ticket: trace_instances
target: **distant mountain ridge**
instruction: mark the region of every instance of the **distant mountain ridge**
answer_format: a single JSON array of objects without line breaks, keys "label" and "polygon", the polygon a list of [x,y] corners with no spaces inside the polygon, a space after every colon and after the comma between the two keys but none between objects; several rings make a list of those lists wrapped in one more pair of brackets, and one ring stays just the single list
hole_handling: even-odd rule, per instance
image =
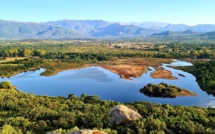
[{"label": "distant mountain ridge", "polygon": [[101,20],[64,20],[45,22],[40,23],[30,22],[22,22],[12,21],[0,20],[0,39],[71,39],[94,38],[113,38],[136,37],[168,37],[175,36],[173,37],[180,36],[195,36],[210,37],[208,38],[214,37],[215,25],[211,24],[202,24],[194,26],[191,26],[183,24],[174,24],[159,22],[133,22],[129,23],[117,22],[113,22]]},{"label": "distant mountain ridge", "polygon": [[129,24],[133,24],[140,27],[152,29],[162,31],[173,31],[180,32],[189,30],[197,32],[210,32],[215,31],[215,24],[199,24],[194,26],[190,26],[185,24],[174,24],[159,22],[144,22],[136,23],[138,22],[133,22]]},{"label": "distant mountain ridge", "polygon": [[0,39],[45,39],[47,38],[51,39],[68,38],[72,38],[85,37],[85,35],[81,35],[81,34],[75,31],[71,30],[58,26],[52,26],[42,23],[23,22],[7,21],[2,21],[1,19],[0,24]]}]

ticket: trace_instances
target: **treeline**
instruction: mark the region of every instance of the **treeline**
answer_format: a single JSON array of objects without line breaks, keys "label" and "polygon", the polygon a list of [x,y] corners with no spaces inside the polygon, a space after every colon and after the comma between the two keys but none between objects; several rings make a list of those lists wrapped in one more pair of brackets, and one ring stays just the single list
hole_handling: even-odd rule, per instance
[{"label": "treeline", "polygon": [[28,49],[24,49],[10,48],[11,49],[7,49],[3,51],[0,53],[0,57],[23,57],[38,56],[42,56],[46,54],[46,51],[41,49],[33,49],[35,50]]},{"label": "treeline", "polygon": [[142,115],[143,119],[131,121],[126,124],[117,124],[113,126],[109,123],[109,112],[113,107],[119,103],[112,101],[102,101],[96,96],[87,96],[83,94],[80,98],[72,94],[67,97],[69,98],[60,97],[36,96],[32,94],[27,94],[13,90],[6,90],[0,89],[0,133],[4,132],[23,133],[44,133],[58,129],[59,130],[69,131],[74,128],[87,129],[92,129],[94,128],[104,130],[109,133],[129,134],[156,133],[179,134],[210,133],[215,133],[215,109],[211,108],[188,107],[180,106],[171,106],[167,104],[162,105],[160,104],[154,104],[146,102],[139,102],[123,104],[138,111]]},{"label": "treeline", "polygon": [[208,61],[201,61],[194,63],[194,70],[192,72],[196,77],[198,82],[200,85],[202,89],[207,90],[213,91],[214,94],[215,92],[215,60],[212,60]]},{"label": "treeline", "polygon": [[[172,42],[173,43],[157,44],[156,46],[157,50],[161,52],[168,53],[170,53],[172,56],[172,58],[191,58],[215,58],[215,44],[213,43],[203,43],[205,42],[198,44],[194,43],[190,43],[180,42],[176,43]],[[159,46],[165,46],[160,49],[159,48],[158,50]]]},{"label": "treeline", "polygon": [[10,76],[23,71],[35,70],[40,68],[43,67],[44,67],[48,64],[41,59],[27,58],[22,60],[18,60],[2,63],[1,62],[0,69],[0,76],[2,77],[6,76]]},{"label": "treeline", "polygon": [[[46,50],[38,49],[33,50],[29,49],[18,49],[15,48],[7,50],[0,52],[0,57],[5,57],[3,58],[12,57],[30,57],[37,56],[42,58],[53,59],[70,59],[68,58],[77,59],[88,60],[97,59],[100,61],[105,60],[109,60],[114,57],[122,58],[125,57],[133,57],[152,58],[215,58],[215,57],[214,53],[210,50],[206,49],[194,50],[188,52],[188,50],[184,52],[180,51],[175,52],[169,51],[171,52],[148,51],[144,51],[136,50],[136,52],[131,51],[121,52],[119,49],[117,52],[113,51],[113,53],[108,51],[104,51],[96,53],[97,52],[69,52],[65,53],[60,51],[58,52],[47,52]],[[91,58],[94,57],[96,58]]]},{"label": "treeline", "polygon": [[[10,48],[0,52],[0,57],[5,57],[3,58],[12,57],[29,57],[38,56],[42,58],[51,59],[67,59],[71,58],[71,60],[78,60],[76,59],[83,60],[93,60],[97,59],[99,61],[105,60],[109,60],[114,57],[122,58],[125,57],[130,57],[157,58],[164,58],[179,57],[183,58],[185,57],[189,57],[189,55],[187,55],[179,53],[175,54],[176,53],[167,53],[152,51],[150,52],[146,51],[146,52],[138,50],[135,53],[134,50],[120,51],[122,50],[112,51],[112,52],[108,50],[107,51],[103,50],[99,52],[94,51],[76,52],[66,52],[62,51],[50,52],[50,50],[38,49],[39,48],[33,49],[35,48],[27,49],[22,49],[14,48]],[[94,46],[94,48],[88,48],[91,49],[98,49],[96,48],[100,46]],[[79,49],[83,49],[81,45]]]},{"label": "treeline", "polygon": [[[100,41],[90,42],[68,42],[64,41],[60,42],[51,41],[47,42],[42,41],[40,42],[20,42],[16,41],[18,42],[13,42],[5,44],[6,45],[0,44],[0,57],[24,57],[37,56],[45,58],[53,58],[53,59],[57,58],[61,59],[65,58],[69,58],[70,55],[73,55],[70,57],[78,57],[84,59],[90,59],[90,57],[95,56],[101,55],[103,59],[109,59],[112,57],[144,57],[149,58],[147,57],[154,58],[215,58],[215,43],[205,43],[195,44],[183,42],[159,43],[154,44],[150,43],[150,49],[146,50],[133,49],[125,48],[111,48],[111,42],[104,42]],[[143,42],[137,43],[129,42],[135,44],[135,46],[144,44]],[[125,45],[128,43],[124,41]],[[120,44],[124,44],[121,41]]]},{"label": "treeline", "polygon": [[89,61],[95,62],[98,61],[107,61],[112,59],[114,57],[110,54],[104,54],[100,53],[102,54],[88,53],[62,53],[60,52],[56,53],[50,52],[42,56],[41,57],[41,58],[48,59],[59,59],[63,61],[70,62],[68,61],[73,62]]}]

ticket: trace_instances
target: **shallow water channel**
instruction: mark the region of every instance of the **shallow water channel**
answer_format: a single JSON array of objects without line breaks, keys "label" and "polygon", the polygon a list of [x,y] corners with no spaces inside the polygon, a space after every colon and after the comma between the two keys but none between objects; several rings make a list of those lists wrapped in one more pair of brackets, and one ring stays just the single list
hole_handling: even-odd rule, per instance
[{"label": "shallow water channel", "polygon": [[[137,78],[132,78],[132,80],[128,80],[122,79],[116,74],[110,71],[104,69],[100,67],[90,67],[74,70],[70,70],[61,72],[54,76],[40,76],[40,73],[44,71],[44,69],[33,71],[23,72],[15,76],[8,78],[0,78],[0,81],[9,81],[18,88],[17,89],[27,93],[33,93],[37,95],[59,96],[63,96],[68,97],[69,94],[75,94],[77,97],[84,93],[87,95],[95,95],[99,96],[103,100],[112,100],[122,102],[147,101],[164,104],[167,103],[174,105],[198,106],[205,107],[215,107],[215,97],[206,93],[206,92],[201,90],[195,78],[192,74],[179,70],[168,67],[169,66],[191,66],[192,64],[188,62],[180,61],[175,61],[170,64],[163,64],[162,67],[172,72],[173,76],[177,76],[179,80],[154,79],[150,75],[154,70],[154,68],[150,67],[150,70],[144,73],[141,77]],[[143,94],[139,92],[140,88],[149,83],[160,83],[162,82],[195,92],[199,96],[193,96],[170,98],[154,98],[148,97]],[[180,76],[179,74],[186,76],[184,77]]]}]

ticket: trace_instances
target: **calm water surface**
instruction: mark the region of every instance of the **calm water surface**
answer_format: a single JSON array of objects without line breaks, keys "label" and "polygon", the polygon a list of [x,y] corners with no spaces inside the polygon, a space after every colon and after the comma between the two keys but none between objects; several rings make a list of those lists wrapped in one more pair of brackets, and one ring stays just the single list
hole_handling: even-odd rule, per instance
[{"label": "calm water surface", "polygon": [[[212,95],[208,95],[206,92],[201,90],[195,78],[192,74],[168,67],[169,66],[192,66],[192,64],[187,62],[181,61],[175,61],[170,64],[163,64],[163,68],[172,72],[173,76],[177,76],[179,80],[153,79],[150,75],[154,70],[154,68],[150,67],[150,71],[148,71],[139,78],[132,78],[132,80],[127,80],[121,79],[118,75],[99,67],[90,67],[76,70],[72,70],[61,72],[54,76],[40,76],[40,73],[44,71],[44,69],[33,71],[24,72],[12,77],[0,79],[0,81],[9,81],[18,88],[17,89],[27,93],[33,93],[37,95],[59,96],[63,96],[68,97],[69,94],[75,94],[77,97],[84,93],[87,95],[95,95],[99,96],[102,100],[113,100],[121,102],[147,101],[159,103],[168,103],[174,105],[180,105],[209,107],[215,107],[215,99]],[[198,96],[185,97],[167,98],[150,98],[139,92],[140,88],[149,83],[161,83],[162,81],[171,85],[175,85],[181,88],[185,88],[198,94]],[[182,77],[178,74],[182,74],[186,77]]]}]

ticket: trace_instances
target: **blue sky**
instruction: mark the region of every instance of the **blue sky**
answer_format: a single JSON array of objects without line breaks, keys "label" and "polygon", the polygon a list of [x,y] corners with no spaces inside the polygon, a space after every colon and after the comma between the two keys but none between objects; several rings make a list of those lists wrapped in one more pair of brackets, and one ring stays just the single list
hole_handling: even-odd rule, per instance
[{"label": "blue sky", "polygon": [[177,23],[175,24],[182,23],[191,25],[200,24],[215,24],[215,0],[1,0],[0,9],[0,19],[7,20],[12,20],[30,22],[39,22],[59,20],[66,19],[89,19],[93,20],[95,19],[99,20],[100,19],[109,21],[132,22],[151,21],[164,22]]}]

